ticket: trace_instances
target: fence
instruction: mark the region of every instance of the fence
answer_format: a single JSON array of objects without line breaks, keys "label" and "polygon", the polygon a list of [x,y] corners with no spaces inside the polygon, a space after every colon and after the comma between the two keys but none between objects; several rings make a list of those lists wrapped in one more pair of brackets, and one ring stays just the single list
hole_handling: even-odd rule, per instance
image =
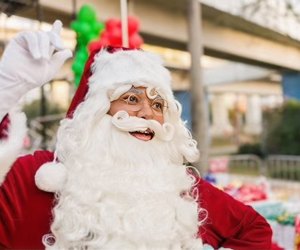
[{"label": "fence", "polygon": [[296,181],[300,181],[300,156],[277,155],[276,155],[272,155],[267,158],[266,163],[268,174],[271,178],[280,179],[292,180]]},{"label": "fence", "polygon": [[255,155],[234,155],[230,156],[224,156],[212,158],[210,160],[210,169],[215,172],[226,171],[230,173],[239,174],[243,174],[255,176],[256,175],[264,175],[274,179],[279,179],[295,181],[300,181],[300,156],[274,155],[269,156],[264,160]]}]

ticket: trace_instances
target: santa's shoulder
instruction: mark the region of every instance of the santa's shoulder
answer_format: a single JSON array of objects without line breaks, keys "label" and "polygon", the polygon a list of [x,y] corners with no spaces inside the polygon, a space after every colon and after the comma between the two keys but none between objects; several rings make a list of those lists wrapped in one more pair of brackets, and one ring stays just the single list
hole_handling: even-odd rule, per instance
[{"label": "santa's shoulder", "polygon": [[52,193],[42,191],[38,189],[35,183],[35,174],[42,164],[53,160],[53,153],[46,151],[38,151],[32,154],[19,157],[13,164],[0,187],[0,207],[1,221],[5,221],[5,223],[0,223],[0,245],[6,246],[10,249],[42,249],[41,239],[43,235],[49,232],[49,221],[51,221],[51,210],[54,204],[54,194]]},{"label": "santa's shoulder", "polygon": [[40,151],[36,151],[32,154],[28,154],[23,156],[18,157],[14,163],[12,165],[9,171],[3,181],[2,185],[5,185],[6,182],[13,179],[17,182],[21,182],[25,185],[34,184],[34,178],[35,174],[37,171],[44,163],[49,162],[53,160],[54,156],[53,152],[48,151],[44,150],[38,150]]},{"label": "santa's shoulder", "polygon": [[47,162],[52,161],[54,157],[54,153],[50,151],[46,150],[37,150],[31,154],[23,155],[25,156],[21,156],[16,160],[19,162],[23,164],[30,164],[34,167],[38,169],[40,166],[41,165]]}]

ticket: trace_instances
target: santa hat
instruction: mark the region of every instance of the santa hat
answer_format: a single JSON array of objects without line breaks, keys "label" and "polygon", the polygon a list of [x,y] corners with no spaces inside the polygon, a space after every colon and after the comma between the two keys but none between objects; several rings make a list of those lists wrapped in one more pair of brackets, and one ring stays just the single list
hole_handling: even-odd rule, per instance
[{"label": "santa hat", "polygon": [[[171,87],[171,79],[169,71],[163,65],[162,61],[157,55],[137,49],[133,49],[118,47],[107,47],[91,52],[87,62],[78,88],[71,103],[66,117],[71,119],[81,103],[86,100],[92,95],[98,95],[103,93],[107,96],[114,90],[124,85],[129,85],[149,87],[155,88],[160,95],[165,98],[168,103],[169,108],[174,109],[178,109],[175,103]],[[66,176],[66,171],[64,165],[60,163],[56,163],[56,158],[54,162],[44,164],[37,172],[35,178],[37,186],[43,190],[51,192],[57,192],[63,187]],[[112,99],[107,98],[107,107],[109,107]]]},{"label": "santa hat", "polygon": [[163,96],[167,99],[173,99],[170,73],[163,65],[161,58],[154,54],[138,49],[134,49],[119,47],[106,47],[92,52],[87,62],[78,88],[70,105],[67,115],[68,118],[72,118],[73,114],[80,103],[84,101],[89,96],[101,92],[107,93],[107,91],[115,89],[125,84],[129,85],[149,87],[153,87]]}]

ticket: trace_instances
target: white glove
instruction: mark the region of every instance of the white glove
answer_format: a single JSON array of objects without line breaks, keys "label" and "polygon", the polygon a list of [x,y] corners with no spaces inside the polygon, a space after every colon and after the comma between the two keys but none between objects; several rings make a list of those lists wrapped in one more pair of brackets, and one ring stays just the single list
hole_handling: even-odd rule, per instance
[{"label": "white glove", "polygon": [[54,23],[51,31],[47,32],[42,31],[32,32],[22,32],[19,34],[9,43],[4,52],[0,64],[0,98],[1,102],[0,109],[0,122],[5,115],[23,95],[33,88],[38,87],[52,80],[66,60],[72,56],[72,52],[68,49],[64,49],[60,33],[62,26],[62,22],[57,20]]}]

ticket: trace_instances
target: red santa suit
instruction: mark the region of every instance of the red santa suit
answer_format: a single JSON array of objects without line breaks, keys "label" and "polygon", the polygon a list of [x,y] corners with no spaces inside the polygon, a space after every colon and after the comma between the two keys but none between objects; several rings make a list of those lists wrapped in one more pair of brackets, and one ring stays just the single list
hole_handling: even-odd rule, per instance
[{"label": "red santa suit", "polygon": [[[47,151],[38,151],[31,155],[20,157],[13,164],[0,188],[0,249],[44,249],[42,239],[44,235],[50,233],[50,226],[52,222],[52,210],[55,205],[54,193],[43,191],[37,187],[36,180],[36,174],[43,164],[54,161],[54,153]],[[256,250],[260,249],[262,250],[271,248],[271,238],[272,232],[266,220],[251,208],[237,201],[228,195],[196,176],[197,189],[199,194],[197,201],[199,206],[208,212],[199,214],[199,222],[204,219],[204,223],[199,227],[198,237],[202,239],[203,243],[207,243],[216,249],[222,247],[235,249]],[[85,68],[82,80],[68,112],[68,117],[72,117],[75,109],[84,99],[88,90],[88,80],[91,75],[91,65],[94,59],[95,54],[92,54]],[[6,119],[0,127],[4,131],[8,125]],[[155,78],[152,74],[151,79],[157,78],[159,74]],[[2,130],[0,134],[5,135]],[[170,91],[166,88],[166,92]]]}]

